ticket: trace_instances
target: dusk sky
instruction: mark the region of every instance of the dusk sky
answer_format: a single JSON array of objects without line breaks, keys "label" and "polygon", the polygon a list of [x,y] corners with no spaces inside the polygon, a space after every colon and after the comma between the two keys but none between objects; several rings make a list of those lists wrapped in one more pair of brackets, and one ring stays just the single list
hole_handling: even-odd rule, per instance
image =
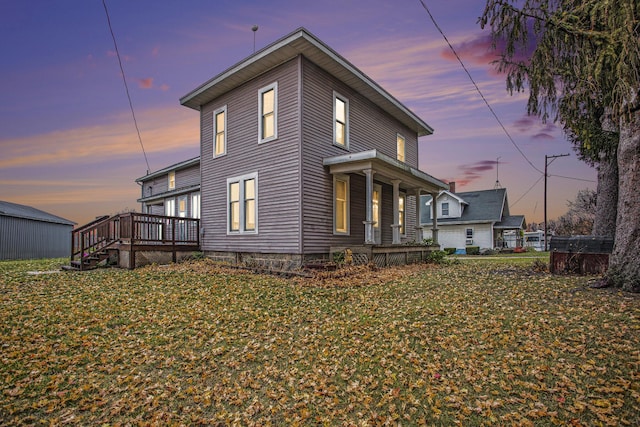
[{"label": "dusk sky", "polygon": [[[256,45],[257,50],[300,27],[305,27],[401,101],[436,130],[433,135],[420,138],[420,169],[444,181],[456,181],[459,192],[494,188],[498,157],[500,184],[507,189],[512,214],[524,214],[528,222],[543,221],[543,176],[521,155],[494,118],[418,0],[280,0],[276,1],[210,0],[155,1],[106,0],[151,172],[199,155],[199,113],[179,104],[180,97],[254,52],[252,26],[257,24]],[[133,181],[148,171],[133,122],[102,0],[1,0],[0,5],[0,186],[0,200],[33,206],[83,225],[97,216],[139,208],[140,187]],[[549,167],[549,182],[549,219],[562,215],[579,190],[595,187],[596,171],[578,160],[559,127],[526,116],[526,94],[508,95],[504,77],[494,72],[489,35],[476,24],[486,2],[479,0],[424,0],[519,148],[539,171],[544,170],[544,156],[571,153],[570,157],[557,158]]]}]

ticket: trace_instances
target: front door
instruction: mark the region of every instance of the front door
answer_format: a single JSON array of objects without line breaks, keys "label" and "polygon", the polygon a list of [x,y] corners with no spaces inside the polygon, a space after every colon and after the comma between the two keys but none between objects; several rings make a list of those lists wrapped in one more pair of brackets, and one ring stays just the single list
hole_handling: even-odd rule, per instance
[{"label": "front door", "polygon": [[381,197],[382,193],[382,187],[378,184],[374,184],[373,189],[373,195],[372,199],[373,205],[373,216],[372,220],[374,221],[374,240],[375,244],[381,244],[381,211],[382,201]]}]

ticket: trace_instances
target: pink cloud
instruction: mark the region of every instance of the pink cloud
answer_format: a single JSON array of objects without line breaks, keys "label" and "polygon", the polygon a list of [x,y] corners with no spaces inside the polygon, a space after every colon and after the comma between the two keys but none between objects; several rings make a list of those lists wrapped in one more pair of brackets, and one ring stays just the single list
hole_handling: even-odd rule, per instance
[{"label": "pink cloud", "polygon": [[[459,56],[466,62],[468,61],[477,65],[486,65],[493,61],[498,59],[499,55],[491,49],[492,44],[490,35],[481,35],[463,42],[454,47]],[[457,61],[452,51],[448,47],[440,52],[440,56],[444,59],[452,61]]]},{"label": "pink cloud", "polygon": [[166,84],[162,84],[160,87],[160,88],[162,91],[166,91],[170,89],[170,86]]},{"label": "pink cloud", "polygon": [[[488,65],[500,59],[502,52],[504,52],[506,44],[502,38],[495,41],[495,49],[493,46],[494,43],[490,34],[485,32],[456,45],[453,47],[465,63],[469,63],[477,65]],[[532,35],[526,47],[518,49],[513,60],[526,62],[536,48],[536,39]],[[441,49],[440,56],[444,59],[451,61],[458,61],[449,47]],[[500,75],[493,66],[489,73],[495,76]],[[533,35],[531,26],[529,33]]]},{"label": "pink cloud", "polygon": [[151,55],[155,57],[156,56],[158,56],[160,48],[158,47],[157,46],[152,49]]},{"label": "pink cloud", "polygon": [[460,174],[454,179],[449,180],[451,181],[455,181],[458,187],[462,187],[468,185],[481,178],[485,172],[493,170],[496,164],[496,160],[483,160],[468,164],[459,165]]},{"label": "pink cloud", "polygon": [[149,89],[153,88],[153,80],[155,80],[151,77],[147,77],[149,78],[140,79],[136,79],[137,83],[138,81],[138,86],[142,89]]}]

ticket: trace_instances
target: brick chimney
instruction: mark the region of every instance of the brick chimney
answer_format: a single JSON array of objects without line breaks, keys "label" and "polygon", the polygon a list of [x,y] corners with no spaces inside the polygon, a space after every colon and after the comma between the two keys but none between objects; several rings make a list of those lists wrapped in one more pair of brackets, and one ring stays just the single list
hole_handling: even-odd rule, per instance
[{"label": "brick chimney", "polygon": [[456,192],[456,183],[453,181],[452,181],[448,183],[450,188],[449,192],[454,193]]}]

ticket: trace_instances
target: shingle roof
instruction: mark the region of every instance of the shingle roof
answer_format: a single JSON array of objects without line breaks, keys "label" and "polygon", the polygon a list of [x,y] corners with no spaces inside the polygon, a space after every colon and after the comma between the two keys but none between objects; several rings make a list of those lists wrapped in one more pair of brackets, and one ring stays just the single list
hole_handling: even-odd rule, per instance
[{"label": "shingle roof", "polygon": [[29,219],[46,222],[56,223],[73,226],[76,223],[32,207],[13,203],[4,201],[0,201],[0,216],[6,216]]},{"label": "shingle roof", "polygon": [[514,215],[510,216],[504,216],[501,222],[496,223],[493,228],[500,229],[507,229],[526,228],[525,217],[524,215]]},{"label": "shingle roof", "polygon": [[[506,188],[466,192],[457,192],[455,195],[469,204],[465,207],[462,216],[458,218],[439,218],[437,223],[442,224],[452,223],[493,222],[509,228],[518,228],[524,221],[524,216],[521,215],[509,216]],[[431,224],[430,210],[426,209],[422,209],[421,214],[422,224]],[[431,200],[431,196],[423,196],[423,203],[426,204]],[[509,226],[512,224],[516,225],[513,227]]]}]

